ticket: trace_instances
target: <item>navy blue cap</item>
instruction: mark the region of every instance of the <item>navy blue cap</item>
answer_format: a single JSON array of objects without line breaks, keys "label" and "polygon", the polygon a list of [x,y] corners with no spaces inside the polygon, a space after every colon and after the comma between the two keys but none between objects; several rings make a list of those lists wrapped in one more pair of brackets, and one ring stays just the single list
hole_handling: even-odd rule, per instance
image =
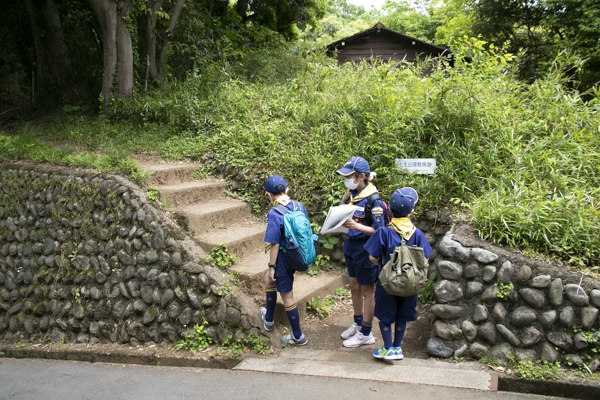
[{"label": "navy blue cap", "polygon": [[267,178],[264,184],[265,191],[272,193],[284,193],[287,187],[287,183],[282,177],[277,175],[274,175]]},{"label": "navy blue cap", "polygon": [[413,211],[414,207],[418,200],[418,194],[414,189],[409,187],[398,189],[391,195],[390,200],[390,208],[404,216],[408,215]]},{"label": "navy blue cap", "polygon": [[370,174],[370,168],[368,162],[364,158],[360,157],[353,157],[349,160],[348,160],[342,168],[336,171],[337,175],[347,176],[356,173],[361,173]]}]

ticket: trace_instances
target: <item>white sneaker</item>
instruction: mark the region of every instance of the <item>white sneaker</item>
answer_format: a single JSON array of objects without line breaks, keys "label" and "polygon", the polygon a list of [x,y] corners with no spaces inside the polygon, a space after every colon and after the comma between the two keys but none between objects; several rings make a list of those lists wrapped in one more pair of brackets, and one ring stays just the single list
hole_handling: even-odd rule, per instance
[{"label": "white sneaker", "polygon": [[348,339],[343,342],[343,345],[350,348],[354,347],[358,347],[362,345],[368,345],[373,344],[375,343],[375,339],[371,333],[370,332],[368,336],[364,336],[360,331],[357,331],[355,335]]},{"label": "white sneaker", "polygon": [[345,339],[349,339],[354,336],[359,329],[360,328],[355,321],[354,323],[353,321],[352,325],[341,334],[341,338]]}]

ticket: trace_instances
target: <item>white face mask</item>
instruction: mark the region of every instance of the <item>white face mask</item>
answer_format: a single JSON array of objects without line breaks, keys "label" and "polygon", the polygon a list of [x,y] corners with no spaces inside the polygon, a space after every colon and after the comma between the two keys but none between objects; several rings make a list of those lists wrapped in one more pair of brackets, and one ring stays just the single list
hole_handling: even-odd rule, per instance
[{"label": "white face mask", "polygon": [[354,190],[358,187],[358,183],[355,183],[353,178],[345,178],[344,184],[347,189]]}]

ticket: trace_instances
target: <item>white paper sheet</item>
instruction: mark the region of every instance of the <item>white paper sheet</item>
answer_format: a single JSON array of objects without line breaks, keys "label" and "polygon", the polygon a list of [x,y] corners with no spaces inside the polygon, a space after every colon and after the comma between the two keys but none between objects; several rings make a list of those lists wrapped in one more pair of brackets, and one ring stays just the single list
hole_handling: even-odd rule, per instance
[{"label": "white paper sheet", "polygon": [[330,207],[328,213],[319,234],[334,233],[338,232],[343,233],[347,233],[349,229],[342,226],[342,225],[346,220],[351,219],[352,216],[357,209],[361,209],[363,208],[353,205],[345,204],[343,205]]}]

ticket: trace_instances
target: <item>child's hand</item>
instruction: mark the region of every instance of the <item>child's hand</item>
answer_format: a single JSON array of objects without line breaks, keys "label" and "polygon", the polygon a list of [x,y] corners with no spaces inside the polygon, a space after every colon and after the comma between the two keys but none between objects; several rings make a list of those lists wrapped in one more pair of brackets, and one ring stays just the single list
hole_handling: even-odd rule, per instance
[{"label": "child's hand", "polygon": [[342,225],[342,226],[351,230],[356,230],[356,225],[357,227],[358,223],[352,219],[347,219]]},{"label": "child's hand", "polygon": [[270,281],[274,282],[276,281],[275,274],[275,268],[269,268],[268,275],[268,277]]}]

